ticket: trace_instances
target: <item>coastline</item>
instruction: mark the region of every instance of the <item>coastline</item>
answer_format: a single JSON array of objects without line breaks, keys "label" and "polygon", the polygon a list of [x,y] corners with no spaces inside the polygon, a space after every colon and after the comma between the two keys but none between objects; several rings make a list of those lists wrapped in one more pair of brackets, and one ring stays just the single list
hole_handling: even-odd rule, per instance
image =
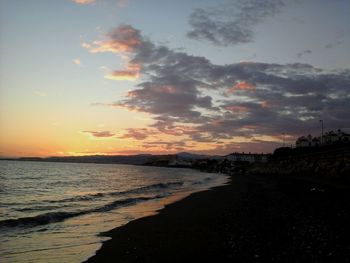
[{"label": "coastline", "polygon": [[240,262],[256,261],[311,262],[350,262],[350,196],[349,187],[338,187],[297,177],[273,176],[234,175],[228,185],[215,187],[207,191],[195,193],[179,201],[165,206],[158,214],[134,220],[123,226],[104,233],[110,240],[104,242],[96,254],[84,262],[181,262],[185,260],[228,262],[236,260]]},{"label": "coastline", "polygon": [[[210,174],[188,169],[176,169],[130,166],[112,166],[88,164],[79,165],[46,163],[30,163],[18,162],[18,166],[12,166],[16,163],[5,163],[2,167],[14,168],[13,171],[24,170],[32,176],[34,170],[37,177],[24,177],[31,181],[31,185],[37,185],[38,178],[49,178],[41,181],[41,186],[58,182],[62,185],[63,177],[59,174],[54,178],[58,171],[69,171],[65,174],[82,175],[74,177],[76,180],[65,180],[63,189],[68,192],[78,184],[73,182],[85,182],[84,178],[88,178],[89,185],[79,184],[80,192],[74,192],[74,195],[58,195],[54,198],[45,198],[45,204],[53,202],[56,208],[66,207],[72,203],[72,209],[66,214],[63,208],[56,211],[40,211],[37,215],[13,217],[9,219],[10,227],[6,229],[6,221],[2,220],[5,226],[1,239],[2,248],[0,253],[5,262],[23,262],[33,258],[37,262],[60,262],[81,262],[92,256],[102,246],[102,240],[109,239],[99,234],[116,227],[124,225],[135,219],[156,214],[166,205],[177,201],[195,192],[203,191],[209,188],[227,183],[228,176],[217,174]],[[13,194],[13,198],[22,206],[12,207],[20,209],[36,208],[43,203],[31,201],[27,203],[21,201],[18,194]],[[127,183],[132,182],[133,186],[119,188],[113,185],[113,181],[117,182],[117,186],[122,184],[118,183],[122,177],[134,176],[134,180],[124,181]],[[100,180],[90,181],[91,174],[99,175]],[[9,171],[4,178],[11,178],[12,173]],[[100,182],[108,182],[109,188],[103,186]],[[119,171],[124,176],[118,177],[116,175]],[[40,187],[35,193],[41,192]],[[47,173],[49,168],[52,173]],[[18,240],[17,236],[22,238]]]},{"label": "coastline", "polygon": [[[221,174],[220,178],[212,179],[207,183],[198,185],[191,190],[180,190],[179,192],[173,193],[169,196],[164,198],[153,200],[143,203],[141,203],[131,206],[122,207],[118,209],[118,213],[132,215],[132,219],[125,223],[126,224],[119,225],[106,232],[101,232],[98,236],[107,237],[106,241],[102,241],[100,248],[93,252],[96,252],[100,250],[104,243],[112,239],[110,232],[128,225],[132,222],[155,216],[156,216],[169,206],[170,206],[187,198],[198,193],[209,191],[216,188],[224,186],[230,183],[230,176],[225,174]],[[88,262],[89,259],[95,255],[91,254],[90,258],[86,258],[83,262]],[[205,174],[206,172],[197,170],[200,174]],[[214,174],[213,172],[208,174]]]}]

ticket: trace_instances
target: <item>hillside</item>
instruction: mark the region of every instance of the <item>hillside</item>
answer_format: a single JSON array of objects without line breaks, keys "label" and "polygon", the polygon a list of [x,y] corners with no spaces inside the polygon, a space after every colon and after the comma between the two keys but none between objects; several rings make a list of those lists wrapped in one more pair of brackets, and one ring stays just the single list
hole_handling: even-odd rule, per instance
[{"label": "hillside", "polygon": [[318,147],[320,148],[302,150],[298,149],[292,150],[284,149],[276,150],[275,152],[267,163],[263,163],[255,164],[248,169],[250,173],[260,174],[304,176],[314,177],[325,180],[341,180],[350,181],[349,177],[350,171],[350,145],[342,145],[344,146],[332,147]]}]

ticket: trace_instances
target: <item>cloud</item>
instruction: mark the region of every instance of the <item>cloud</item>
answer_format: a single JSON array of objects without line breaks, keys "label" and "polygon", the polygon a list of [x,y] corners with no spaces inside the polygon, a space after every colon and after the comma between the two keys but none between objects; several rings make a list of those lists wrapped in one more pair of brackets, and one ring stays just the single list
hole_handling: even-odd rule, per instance
[{"label": "cloud", "polygon": [[82,66],[81,60],[77,58],[73,60],[74,64],[79,65],[77,66]]},{"label": "cloud", "polygon": [[324,45],[324,48],[331,49],[338,46],[343,44],[345,35],[345,29],[343,28],[338,28],[335,32],[334,30],[334,34],[333,38],[328,44]]},{"label": "cloud", "polygon": [[244,43],[252,42],[254,38],[254,27],[269,17],[271,17],[281,12],[286,2],[285,0],[266,0],[262,1],[256,0],[240,0],[218,7],[211,7],[206,9],[200,8],[194,10],[190,16],[189,23],[192,29],[186,34],[190,38],[198,40],[205,40],[210,42],[213,44],[223,46],[234,45]]},{"label": "cloud", "polygon": [[199,91],[196,88],[196,81],[183,80],[179,79],[174,76],[170,76],[166,78],[159,78],[155,79],[151,82],[145,82],[138,85],[140,88],[133,90],[128,93],[128,98],[123,101],[115,103],[114,105],[126,108],[132,110],[136,110],[142,112],[146,112],[158,115],[166,115],[170,117],[176,117],[184,119],[182,120],[195,118],[201,116],[200,112],[194,109],[195,107],[206,108],[211,108],[211,98],[208,96],[201,96]]},{"label": "cloud", "polygon": [[240,106],[234,105],[231,106],[229,105],[224,108],[232,112],[240,113],[244,113],[248,112],[248,108],[244,106]]},{"label": "cloud", "polygon": [[157,132],[153,130],[146,128],[128,128],[126,133],[120,137],[118,138],[126,139],[130,138],[138,140],[143,140],[147,138],[148,136],[152,135],[157,134]]},{"label": "cloud", "polygon": [[342,44],[344,42],[341,40],[337,40],[333,42],[331,42],[329,43],[324,46],[325,48],[330,49],[331,49]]},{"label": "cloud", "polygon": [[302,50],[304,51],[299,51],[301,52],[297,53],[297,57],[300,58],[301,58],[305,55],[307,54],[311,54],[313,52],[310,50]]},{"label": "cloud", "polygon": [[[143,78],[132,90],[127,93],[124,99],[107,103],[107,105],[150,114],[154,121],[146,130],[128,130],[124,137],[142,140],[149,140],[149,135],[164,134],[171,136],[183,136],[196,145],[203,144],[214,145],[221,143],[229,143],[239,138],[245,138],[250,141],[257,140],[278,143],[280,134],[285,132],[287,136],[298,136],[305,133],[312,133],[317,134],[319,130],[319,119],[326,120],[328,127],[337,128],[349,127],[347,110],[350,106],[350,69],[330,71],[320,69],[308,64],[297,63],[291,64],[279,64],[250,62],[221,65],[214,64],[204,57],[190,55],[174,50],[162,45],[157,45],[142,36],[140,32],[130,26],[124,26],[133,34],[128,35],[128,39],[138,39],[137,44],[128,49],[129,63],[140,65],[139,71]],[[113,32],[124,32],[118,28]],[[164,145],[182,146],[169,143]],[[116,34],[113,39],[121,39]],[[144,144],[149,147],[154,144]]]},{"label": "cloud", "polygon": [[137,64],[131,64],[127,65],[126,69],[122,70],[117,70],[110,72],[107,76],[106,74],[105,78],[113,80],[128,80],[133,81],[139,78],[140,76],[140,72],[141,66]]},{"label": "cloud", "polygon": [[232,88],[228,89],[227,93],[230,94],[231,92],[231,94],[239,90],[243,90],[254,91],[256,90],[256,86],[254,84],[244,81],[238,81]]},{"label": "cloud", "polygon": [[[110,32],[106,35],[106,39],[102,41],[95,41],[91,44],[87,43],[83,43],[82,46],[87,49],[92,53],[98,53],[109,52],[119,54],[125,59],[128,58],[128,54],[135,52],[141,47],[143,41],[139,30],[135,29],[129,25],[121,25]],[[141,63],[131,62],[126,65],[124,69],[120,70],[115,70],[108,73],[105,78],[113,80],[135,80],[139,78],[141,69]]]},{"label": "cloud", "polygon": [[93,137],[104,138],[109,137],[113,137],[115,134],[109,131],[83,131],[83,133],[87,133],[93,136]]},{"label": "cloud", "polygon": [[92,53],[111,52],[113,53],[130,52],[134,51],[141,43],[140,38],[140,31],[135,29],[128,25],[121,25],[115,29],[110,32],[106,37],[107,39],[103,41],[96,41],[91,44],[85,43],[82,44],[83,47],[88,49]]},{"label": "cloud", "polygon": [[188,146],[188,144],[184,141],[154,141],[150,142],[145,142],[142,146],[145,148],[162,148],[168,151],[174,151],[176,152],[185,150]]},{"label": "cloud", "polygon": [[106,79],[117,80],[131,80],[131,81],[136,79],[139,78],[139,73],[135,71],[123,70],[115,70],[117,71],[113,71],[109,74],[105,76]]},{"label": "cloud", "polygon": [[94,3],[96,0],[71,0],[74,2],[78,4],[81,4],[82,5]]},{"label": "cloud", "polygon": [[127,6],[130,0],[117,0],[117,3],[119,7],[123,7]]}]

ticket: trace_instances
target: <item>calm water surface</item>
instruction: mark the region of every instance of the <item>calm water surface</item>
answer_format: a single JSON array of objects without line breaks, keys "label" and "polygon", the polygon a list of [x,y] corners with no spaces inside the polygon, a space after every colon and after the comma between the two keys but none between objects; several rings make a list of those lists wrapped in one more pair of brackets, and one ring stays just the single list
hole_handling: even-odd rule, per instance
[{"label": "calm water surface", "polygon": [[100,248],[102,241],[109,239],[98,234],[125,224],[134,219],[153,214],[167,204],[175,201],[195,192],[226,183],[228,179],[225,175],[202,173],[194,170],[108,164],[85,164],[34,162],[0,161],[0,262],[81,262],[94,254],[96,250]]}]

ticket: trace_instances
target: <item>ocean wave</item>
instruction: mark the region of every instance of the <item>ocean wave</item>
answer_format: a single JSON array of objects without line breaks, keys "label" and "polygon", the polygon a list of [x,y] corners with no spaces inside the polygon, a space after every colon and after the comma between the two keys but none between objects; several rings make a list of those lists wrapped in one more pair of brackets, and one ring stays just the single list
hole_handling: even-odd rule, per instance
[{"label": "ocean wave", "polygon": [[159,195],[155,195],[157,196],[149,197],[127,198],[128,199],[117,200],[97,208],[67,212],[62,211],[46,213],[31,217],[26,217],[14,219],[9,219],[0,221],[0,228],[5,227],[30,227],[58,222],[63,221],[69,218],[89,214],[91,213],[106,212],[110,211],[118,207],[130,205],[140,202],[149,200],[154,199],[159,199],[165,196]]},{"label": "ocean wave", "polygon": [[18,208],[14,208],[13,210],[21,212],[27,212],[36,211],[49,210],[60,209],[67,207],[69,207],[69,205],[51,205],[53,206],[45,205],[41,205],[37,206],[30,207]]},{"label": "ocean wave", "polygon": [[170,182],[166,183],[159,183],[151,185],[138,188],[129,190],[121,193],[123,194],[138,193],[142,193],[146,191],[160,189],[165,189],[174,187],[178,186],[181,186],[185,183],[183,182]]},{"label": "ocean wave", "polygon": [[147,186],[145,186],[125,191],[108,192],[102,193],[97,193],[78,196],[74,196],[74,197],[56,200],[46,200],[43,202],[54,203],[77,202],[84,201],[91,201],[99,198],[115,196],[120,196],[130,194],[140,194],[148,192],[155,190],[160,190],[174,187],[178,186],[182,186],[185,182],[170,182],[166,183],[159,183]]}]

